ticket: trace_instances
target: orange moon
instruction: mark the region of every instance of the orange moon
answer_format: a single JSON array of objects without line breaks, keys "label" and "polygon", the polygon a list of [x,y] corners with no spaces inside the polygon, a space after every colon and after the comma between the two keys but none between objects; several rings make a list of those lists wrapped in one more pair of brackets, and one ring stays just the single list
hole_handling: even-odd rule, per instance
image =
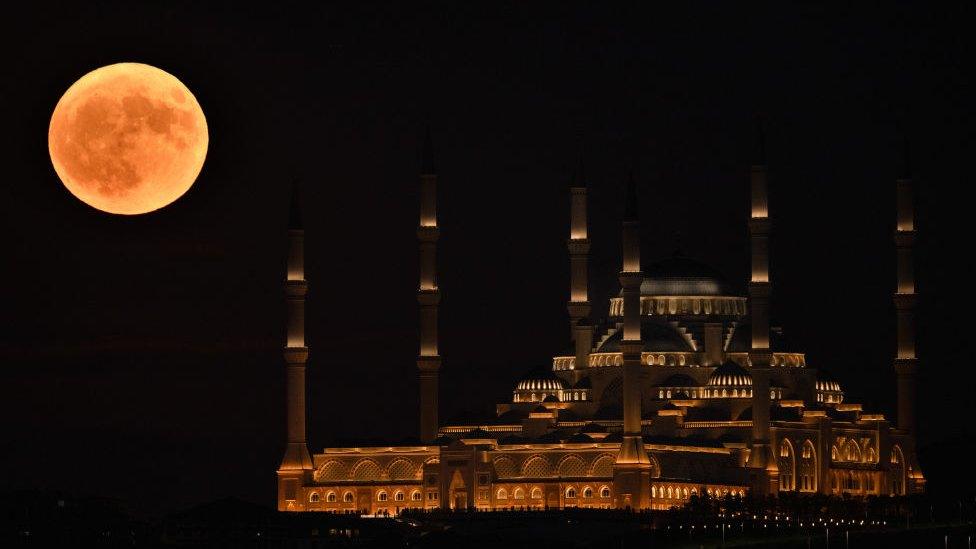
[{"label": "orange moon", "polygon": [[69,192],[92,207],[112,214],[135,215],[160,209],[175,201],[191,187],[201,170],[207,153],[209,138],[206,120],[200,105],[187,87],[174,76],[153,66],[136,63],[119,63],[96,69],[77,80],[64,94],[55,107],[49,126],[49,152],[55,171]]}]

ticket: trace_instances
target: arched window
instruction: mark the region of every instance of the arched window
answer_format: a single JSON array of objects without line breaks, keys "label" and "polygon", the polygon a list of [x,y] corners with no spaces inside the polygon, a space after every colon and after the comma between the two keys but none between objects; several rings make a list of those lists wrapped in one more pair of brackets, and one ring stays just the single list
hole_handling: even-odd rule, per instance
[{"label": "arched window", "polygon": [[605,454],[595,460],[592,465],[590,471],[590,476],[597,477],[613,477],[613,467],[615,459],[613,455]]},{"label": "arched window", "polygon": [[499,488],[496,494],[496,499],[503,500],[508,499],[508,493],[506,489],[502,488]]},{"label": "arched window", "polygon": [[809,492],[813,492],[817,491],[818,468],[816,458],[816,451],[811,440],[808,439],[804,441],[801,452],[801,457],[799,467],[799,473],[801,481],[800,490]]},{"label": "arched window", "polygon": [[519,500],[524,499],[525,496],[524,491],[522,488],[516,488],[513,492],[513,499]]},{"label": "arched window", "polygon": [[343,494],[343,501],[347,503],[349,503],[353,502],[353,493],[349,491],[348,491]]},{"label": "arched window", "polygon": [[411,494],[411,500],[414,501],[421,501],[422,499],[422,495],[420,491],[414,490]]},{"label": "arched window", "polygon": [[838,461],[839,459],[839,454],[838,450],[836,446],[831,446],[831,460],[834,461]]},{"label": "arched window", "polygon": [[377,500],[381,502],[384,502],[388,500],[388,496],[386,492],[384,491],[379,491],[377,494]]},{"label": "arched window", "polygon": [[683,497],[687,499],[689,496],[689,492],[687,487],[684,487],[682,490],[683,493]]},{"label": "arched window", "polygon": [[605,499],[610,498],[611,495],[610,488],[606,486],[602,486],[600,492],[600,497]]},{"label": "arched window", "polygon": [[652,486],[652,497],[654,498],[658,497],[658,493],[657,486]]},{"label": "arched window", "polygon": [[309,501],[312,503],[317,503],[320,501],[320,497],[319,493],[315,492],[312,492],[309,497]]},{"label": "arched window", "polygon": [[779,491],[791,491],[795,490],[795,457],[792,444],[789,440],[784,438],[780,443],[780,447],[778,463],[779,469]]},{"label": "arched window", "polygon": [[900,446],[896,444],[892,446],[890,460],[891,464],[889,474],[891,481],[891,492],[895,495],[904,495],[906,492],[907,480],[905,472],[905,458]]},{"label": "arched window", "polygon": [[531,490],[531,498],[534,499],[541,499],[543,495],[541,489],[537,487],[536,487]]},{"label": "arched window", "polygon": [[588,499],[593,497],[593,491],[591,487],[585,487],[582,492],[583,498],[587,498]]},{"label": "arched window", "polygon": [[333,503],[337,501],[337,496],[335,492],[331,491],[327,493],[326,497],[326,501],[330,503]]},{"label": "arched window", "polygon": [[397,491],[394,495],[394,500],[399,502],[400,501],[404,501],[405,499],[405,494],[401,491]]},{"label": "arched window", "polygon": [[861,461],[861,454],[860,447],[854,439],[850,439],[847,443],[845,447],[845,457],[846,461],[858,462]]},{"label": "arched window", "polygon": [[575,487],[572,487],[572,486],[567,488],[565,492],[566,498],[572,499],[576,499],[577,493]]},{"label": "arched window", "polygon": [[534,456],[526,461],[522,469],[522,473],[524,477],[537,478],[551,476],[551,470],[549,462],[544,458],[540,456]]}]

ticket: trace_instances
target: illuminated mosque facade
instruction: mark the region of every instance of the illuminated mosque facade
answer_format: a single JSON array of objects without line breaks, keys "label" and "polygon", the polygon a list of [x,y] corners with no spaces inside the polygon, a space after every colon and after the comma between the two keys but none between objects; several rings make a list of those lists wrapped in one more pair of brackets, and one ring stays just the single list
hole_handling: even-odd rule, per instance
[{"label": "illuminated mosque facade", "polygon": [[737,294],[717,271],[680,255],[652,263],[641,260],[636,184],[629,181],[622,232],[623,259],[619,274],[620,294],[610,299],[607,321],[592,323],[588,287],[589,250],[586,185],[579,171],[570,188],[569,260],[571,275],[568,310],[574,349],[516,382],[511,397],[484,420],[441,423],[438,419],[438,320],[436,176],[429,135],[425,142],[420,180],[419,277],[420,340],[419,344],[420,438],[416,445],[328,448],[309,453],[306,438],[304,300],[303,231],[296,197],[292,199],[286,288],[288,320],[285,360],[287,375],[287,448],[277,473],[279,510],[396,514],[405,509],[535,509],[575,507],[626,509],[666,509],[684,504],[696,493],[720,498],[787,492],[862,496],[911,494],[924,490],[925,481],[915,454],[915,379],[913,242],[915,233],[911,178],[908,170],[896,181],[897,341],[894,368],[897,378],[897,423],[852,401],[839,383],[807,364],[803,351],[784,347],[780,333],[769,326],[772,277],[768,267],[770,224],[765,160],[760,142],[758,158],[751,168],[751,215],[748,225],[752,266],[747,295]]}]

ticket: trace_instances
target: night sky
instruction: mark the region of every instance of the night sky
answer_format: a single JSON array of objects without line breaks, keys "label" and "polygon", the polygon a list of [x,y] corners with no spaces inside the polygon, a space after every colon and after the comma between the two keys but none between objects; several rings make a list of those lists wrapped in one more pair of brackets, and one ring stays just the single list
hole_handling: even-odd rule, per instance
[{"label": "night sky", "polygon": [[[678,249],[719,269],[745,290],[749,260],[746,221],[757,115],[765,119],[772,216],[773,325],[782,326],[792,346],[839,379],[851,400],[894,419],[894,181],[903,165],[903,139],[909,138],[917,196],[920,376],[918,401],[922,465],[934,491],[952,492],[961,478],[951,468],[971,464],[974,447],[971,297],[973,90],[962,70],[972,64],[971,4],[883,3],[884,9],[714,6],[617,8],[431,5],[342,9],[269,3],[255,10],[236,3],[166,2],[164,6],[90,2],[6,11],[0,84],[2,179],[0,196],[0,488],[41,488],[120,498],[138,512],[161,513],[230,495],[271,505],[284,440],[283,285],[289,186],[298,179],[304,196],[308,305],[310,445],[313,450],[352,439],[417,436],[417,217],[419,150],[425,126],[431,127],[440,179],[441,419],[469,410],[490,415],[524,371],[546,363],[567,346],[569,178],[582,157],[590,189],[591,299],[599,316],[618,283],[623,185],[631,171],[639,183],[645,264]],[[208,118],[211,150],[192,191],[166,209],[134,218],[108,215],[80,203],[61,186],[47,155],[47,128],[54,105],[72,82],[94,68],[123,60],[152,64],[174,74],[193,91]]]}]

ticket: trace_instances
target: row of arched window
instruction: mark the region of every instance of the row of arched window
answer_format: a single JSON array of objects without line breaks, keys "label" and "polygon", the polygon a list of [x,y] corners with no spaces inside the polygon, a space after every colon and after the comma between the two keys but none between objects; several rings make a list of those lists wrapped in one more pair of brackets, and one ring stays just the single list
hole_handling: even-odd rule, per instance
[{"label": "row of arched window", "polygon": [[[728,298],[654,297],[642,296],[640,301],[641,315],[705,314],[732,315],[746,315],[746,299],[734,297]],[[622,298],[612,298],[610,305],[610,316],[624,316],[624,302]]]},{"label": "row of arched window", "polygon": [[808,439],[804,440],[801,446],[801,454],[798,465],[795,454],[793,444],[787,437],[780,441],[778,457],[779,479],[779,491],[803,491],[808,492],[817,490],[817,470],[816,451],[812,441]]},{"label": "row of arched window", "polygon": [[855,462],[876,463],[878,460],[878,454],[874,447],[865,443],[865,448],[862,452],[861,446],[852,438],[845,440],[841,439],[841,446],[839,450],[837,445],[831,446],[831,460],[835,462]]},{"label": "row of arched window", "polygon": [[[659,389],[658,399],[685,398],[690,398],[694,399],[703,398],[752,398],[752,389],[739,389],[735,388],[729,389],[689,388],[673,387],[665,389]],[[783,396],[781,388],[770,388],[770,398],[774,400],[779,399]]]},{"label": "row of arched window", "polygon": [[550,395],[554,395],[560,402],[585,401],[589,400],[589,389],[578,389],[558,390],[550,393],[546,392],[530,392],[520,389],[516,389],[513,393],[513,402],[542,402]]},{"label": "row of arched window", "polygon": [[[389,493],[384,490],[380,490],[375,493],[375,499],[380,502],[384,502],[389,501]],[[325,495],[325,501],[329,503],[334,503],[338,502],[338,494],[334,491],[328,491]],[[393,493],[393,501],[401,502],[406,501],[406,495],[404,491],[398,490]],[[352,491],[345,491],[342,495],[342,500],[345,504],[354,502],[354,495]],[[309,503],[318,503],[322,501],[320,493],[316,491],[309,493]],[[420,490],[413,490],[410,494],[410,499],[415,502],[423,500]]]},{"label": "row of arched window", "polygon": [[[580,493],[575,486],[570,486],[565,489],[564,494],[565,498],[570,499],[576,499],[581,495],[583,499],[590,499],[594,497],[594,491],[592,487],[585,485]],[[502,500],[513,499],[518,500],[525,499],[525,491],[519,487],[510,492],[505,488],[499,488],[496,492],[496,500]],[[542,499],[543,495],[542,489],[538,487],[531,488],[530,495],[531,499]],[[599,491],[600,498],[607,499],[611,497],[611,489],[607,486],[602,486]]]},{"label": "row of arched window", "polygon": [[[652,497],[663,499],[687,499],[700,493],[698,487],[679,486],[669,485],[666,486],[652,485]],[[728,495],[735,497],[745,497],[745,489],[736,489],[704,487],[704,493],[711,497],[724,497]]]},{"label": "row of arched window", "polygon": [[[350,466],[343,461],[332,459],[321,465],[315,473],[314,477],[317,482],[340,480],[381,480],[385,478],[393,480],[414,480],[420,478],[422,468],[422,464],[403,457],[396,457],[385,467],[381,466],[376,460],[369,458],[360,459]],[[434,463],[436,459],[428,459],[423,463]]]}]

